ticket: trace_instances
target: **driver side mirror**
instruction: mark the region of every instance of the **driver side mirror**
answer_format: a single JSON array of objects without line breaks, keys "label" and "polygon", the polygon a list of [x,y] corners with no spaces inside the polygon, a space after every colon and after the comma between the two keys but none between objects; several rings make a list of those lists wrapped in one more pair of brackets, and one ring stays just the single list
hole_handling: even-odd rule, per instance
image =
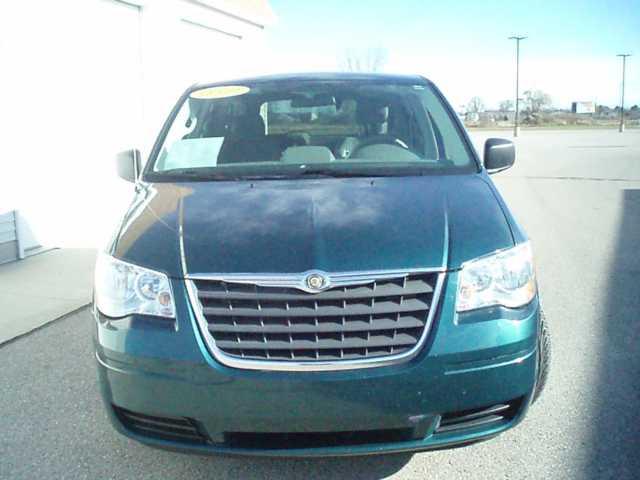
[{"label": "driver side mirror", "polygon": [[515,163],[515,148],[514,143],[506,139],[494,138],[490,138],[486,140],[484,147],[484,165],[489,174],[496,173],[509,168]]},{"label": "driver side mirror", "polygon": [[117,174],[123,179],[129,182],[135,183],[141,170],[141,158],[140,151],[136,149],[131,149],[120,152],[116,156]]}]

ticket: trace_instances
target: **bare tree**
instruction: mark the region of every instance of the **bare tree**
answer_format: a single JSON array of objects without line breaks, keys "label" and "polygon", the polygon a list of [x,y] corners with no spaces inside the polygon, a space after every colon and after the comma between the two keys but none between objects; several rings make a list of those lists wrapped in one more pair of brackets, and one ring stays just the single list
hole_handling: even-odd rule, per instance
[{"label": "bare tree", "polygon": [[471,113],[476,113],[476,114],[485,110],[485,107],[483,102],[481,98],[477,96],[473,96],[467,105],[467,111]]},{"label": "bare tree", "polygon": [[340,67],[343,71],[354,72],[368,72],[370,73],[382,71],[388,60],[388,54],[387,50],[381,47],[374,47],[366,49],[347,49],[340,61]]},{"label": "bare tree", "polygon": [[540,90],[528,90],[523,93],[524,99],[524,103],[528,112],[533,114],[539,112],[552,104],[551,96]]},{"label": "bare tree", "polygon": [[514,104],[515,103],[511,100],[504,100],[500,102],[499,107],[500,112],[503,113],[503,114],[513,110]]}]

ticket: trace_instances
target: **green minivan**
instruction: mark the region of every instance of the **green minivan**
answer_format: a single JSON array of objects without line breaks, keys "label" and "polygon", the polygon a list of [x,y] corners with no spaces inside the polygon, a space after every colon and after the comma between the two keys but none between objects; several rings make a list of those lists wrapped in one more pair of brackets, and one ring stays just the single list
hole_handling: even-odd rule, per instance
[{"label": "green minivan", "polygon": [[123,434],[151,446],[192,452],[284,456],[327,456],[427,450],[458,446],[494,437],[519,423],[544,387],[549,367],[549,338],[540,306],[531,245],[488,176],[514,165],[515,146],[507,140],[487,139],[481,162],[455,113],[435,85],[423,77],[345,73],[271,76],[192,86],[181,96],[162,129],[143,168],[138,150],[124,151],[116,157],[119,176],[136,184],[134,198],[106,249],[97,258],[94,295],[95,345],[102,396],[114,427]]}]

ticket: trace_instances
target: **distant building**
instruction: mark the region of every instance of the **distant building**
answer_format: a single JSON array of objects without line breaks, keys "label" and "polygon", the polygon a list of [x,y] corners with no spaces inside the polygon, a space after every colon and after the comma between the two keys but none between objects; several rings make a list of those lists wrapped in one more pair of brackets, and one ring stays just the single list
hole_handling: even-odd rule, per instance
[{"label": "distant building", "polygon": [[477,122],[480,120],[480,116],[478,112],[467,112],[465,115],[465,121],[470,122]]},{"label": "distant building", "polygon": [[511,110],[506,111],[500,110],[485,110],[483,119],[481,115],[481,120],[487,120],[499,122],[513,122],[515,118],[515,111]]},{"label": "distant building", "polygon": [[577,101],[572,103],[571,112],[577,114],[592,114],[596,112],[596,106],[595,102],[591,101]]},{"label": "distant building", "polygon": [[596,114],[598,118],[604,119],[608,119],[615,118],[619,116],[619,111],[618,107],[614,108],[611,108],[604,105],[597,105],[596,110]]}]

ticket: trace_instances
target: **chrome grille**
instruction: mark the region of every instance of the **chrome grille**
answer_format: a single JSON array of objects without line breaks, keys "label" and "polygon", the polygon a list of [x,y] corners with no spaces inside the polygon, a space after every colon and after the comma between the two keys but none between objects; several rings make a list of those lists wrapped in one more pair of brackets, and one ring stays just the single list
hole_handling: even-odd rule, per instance
[{"label": "chrome grille", "polygon": [[331,277],[333,287],[319,293],[310,293],[294,287],[262,286],[245,278],[240,282],[228,278],[198,279],[188,280],[205,335],[223,355],[242,361],[285,362],[333,362],[376,359],[405,354],[414,350],[424,337],[431,317],[428,313],[432,307],[440,274],[431,272],[405,273],[394,272],[393,276],[378,274],[369,279],[360,275],[354,285],[345,285],[338,274]]}]

